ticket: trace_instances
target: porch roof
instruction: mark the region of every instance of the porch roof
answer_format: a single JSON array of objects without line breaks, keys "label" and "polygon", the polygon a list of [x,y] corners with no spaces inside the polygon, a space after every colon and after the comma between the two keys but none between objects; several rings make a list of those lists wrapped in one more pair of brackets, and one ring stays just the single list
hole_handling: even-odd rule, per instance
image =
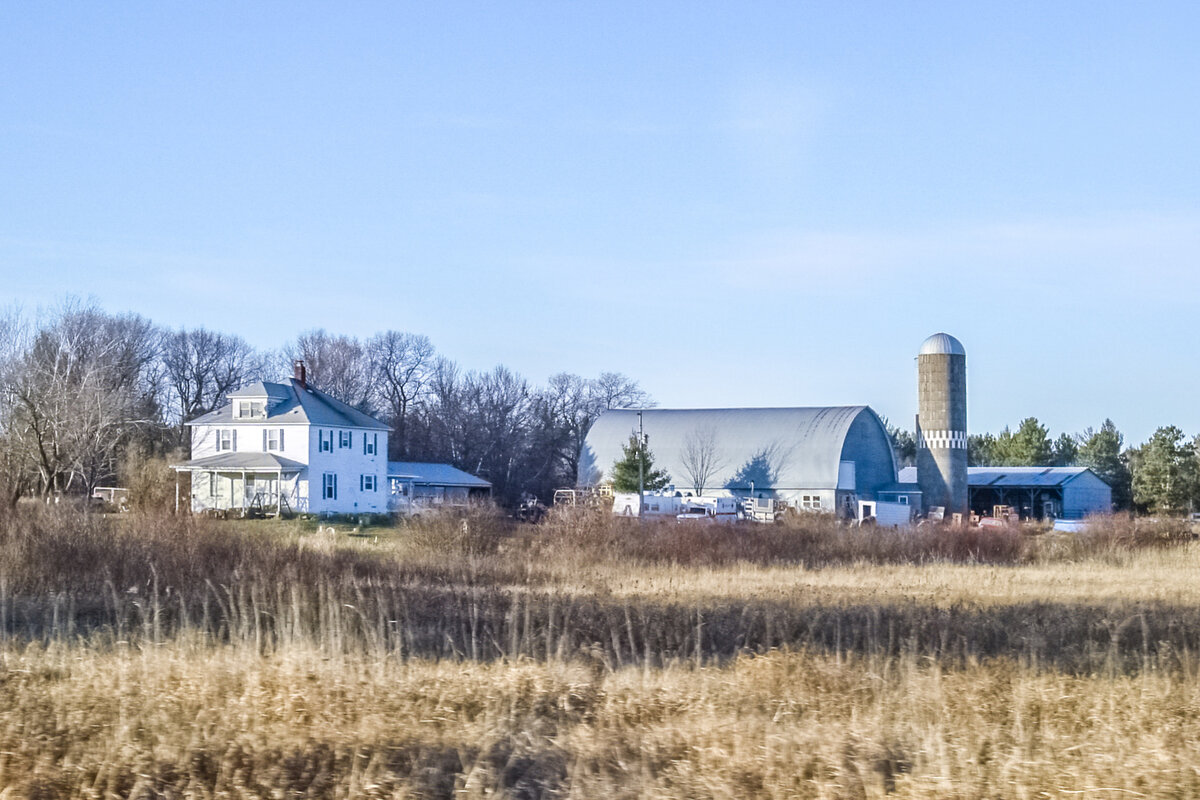
[{"label": "porch roof", "polygon": [[258,452],[229,452],[203,458],[190,460],[176,465],[171,465],[173,469],[181,471],[224,471],[247,472],[299,472],[307,468],[305,464],[268,453]]}]

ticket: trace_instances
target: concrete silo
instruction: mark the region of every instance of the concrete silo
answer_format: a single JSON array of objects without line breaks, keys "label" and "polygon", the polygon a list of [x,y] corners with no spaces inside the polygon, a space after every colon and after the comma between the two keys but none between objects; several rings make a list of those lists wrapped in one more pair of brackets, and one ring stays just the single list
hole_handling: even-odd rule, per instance
[{"label": "concrete silo", "polygon": [[948,518],[951,513],[968,513],[967,427],[966,412],[966,355],[964,347],[956,338],[945,333],[937,333],[925,340],[918,354],[918,413],[916,426],[918,479],[925,511],[942,505]]}]

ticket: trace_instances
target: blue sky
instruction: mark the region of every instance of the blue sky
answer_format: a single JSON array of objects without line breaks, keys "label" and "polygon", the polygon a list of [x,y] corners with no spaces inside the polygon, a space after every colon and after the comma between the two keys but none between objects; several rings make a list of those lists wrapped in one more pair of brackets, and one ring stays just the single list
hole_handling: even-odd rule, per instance
[{"label": "blue sky", "polygon": [[423,333],[465,368],[508,365],[538,383],[557,371],[620,370],[638,379],[665,407],[866,404],[909,428],[915,409],[915,351],[930,332],[949,330],[968,348],[970,428],[993,431],[1033,414],[1057,432],[1094,427],[1110,416],[1134,443],[1166,423],[1200,434],[1196,257],[1200,250],[1200,49],[1194,46],[1200,15],[1195,4],[1061,3],[667,3],[7,4],[0,9],[0,264],[6,299],[32,310],[73,294],[174,327],[204,325],[273,348],[312,326],[362,336],[389,328]]}]

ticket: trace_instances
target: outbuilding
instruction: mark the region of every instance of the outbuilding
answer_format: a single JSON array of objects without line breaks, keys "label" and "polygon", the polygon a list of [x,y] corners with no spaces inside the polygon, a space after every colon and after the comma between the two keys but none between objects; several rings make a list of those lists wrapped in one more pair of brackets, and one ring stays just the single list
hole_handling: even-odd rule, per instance
[{"label": "outbuilding", "polygon": [[[972,513],[990,517],[995,506],[1008,506],[1016,510],[1022,518],[1050,518],[1081,519],[1089,515],[1110,513],[1112,509],[1112,488],[1091,470],[1085,467],[1060,467],[1027,466],[1023,467],[968,467],[969,502]],[[917,487],[917,471],[915,467],[907,467],[900,471],[900,486]]]},{"label": "outbuilding", "polygon": [[463,506],[475,500],[490,498],[492,486],[490,482],[444,463],[388,461],[387,476],[390,494],[389,507],[402,510],[409,507],[432,506]]}]

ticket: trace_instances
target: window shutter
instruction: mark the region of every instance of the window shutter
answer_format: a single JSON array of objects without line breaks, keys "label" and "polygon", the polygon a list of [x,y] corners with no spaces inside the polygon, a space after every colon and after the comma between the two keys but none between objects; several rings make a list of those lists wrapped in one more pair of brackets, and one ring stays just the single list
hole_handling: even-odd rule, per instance
[{"label": "window shutter", "polygon": [[337,475],[336,472],[333,476],[333,499],[337,500]]},{"label": "window shutter", "polygon": [[365,475],[360,475],[360,492],[365,491]]},{"label": "window shutter", "polygon": [[265,453],[268,449],[268,436],[267,429],[263,429],[262,433],[263,443],[263,450]]},{"label": "window shutter", "polygon": [[235,451],[237,450],[237,430],[233,428],[232,435],[232,450]]},{"label": "window shutter", "polygon": [[282,427],[279,431],[279,447],[280,451],[284,451],[284,429]]}]

